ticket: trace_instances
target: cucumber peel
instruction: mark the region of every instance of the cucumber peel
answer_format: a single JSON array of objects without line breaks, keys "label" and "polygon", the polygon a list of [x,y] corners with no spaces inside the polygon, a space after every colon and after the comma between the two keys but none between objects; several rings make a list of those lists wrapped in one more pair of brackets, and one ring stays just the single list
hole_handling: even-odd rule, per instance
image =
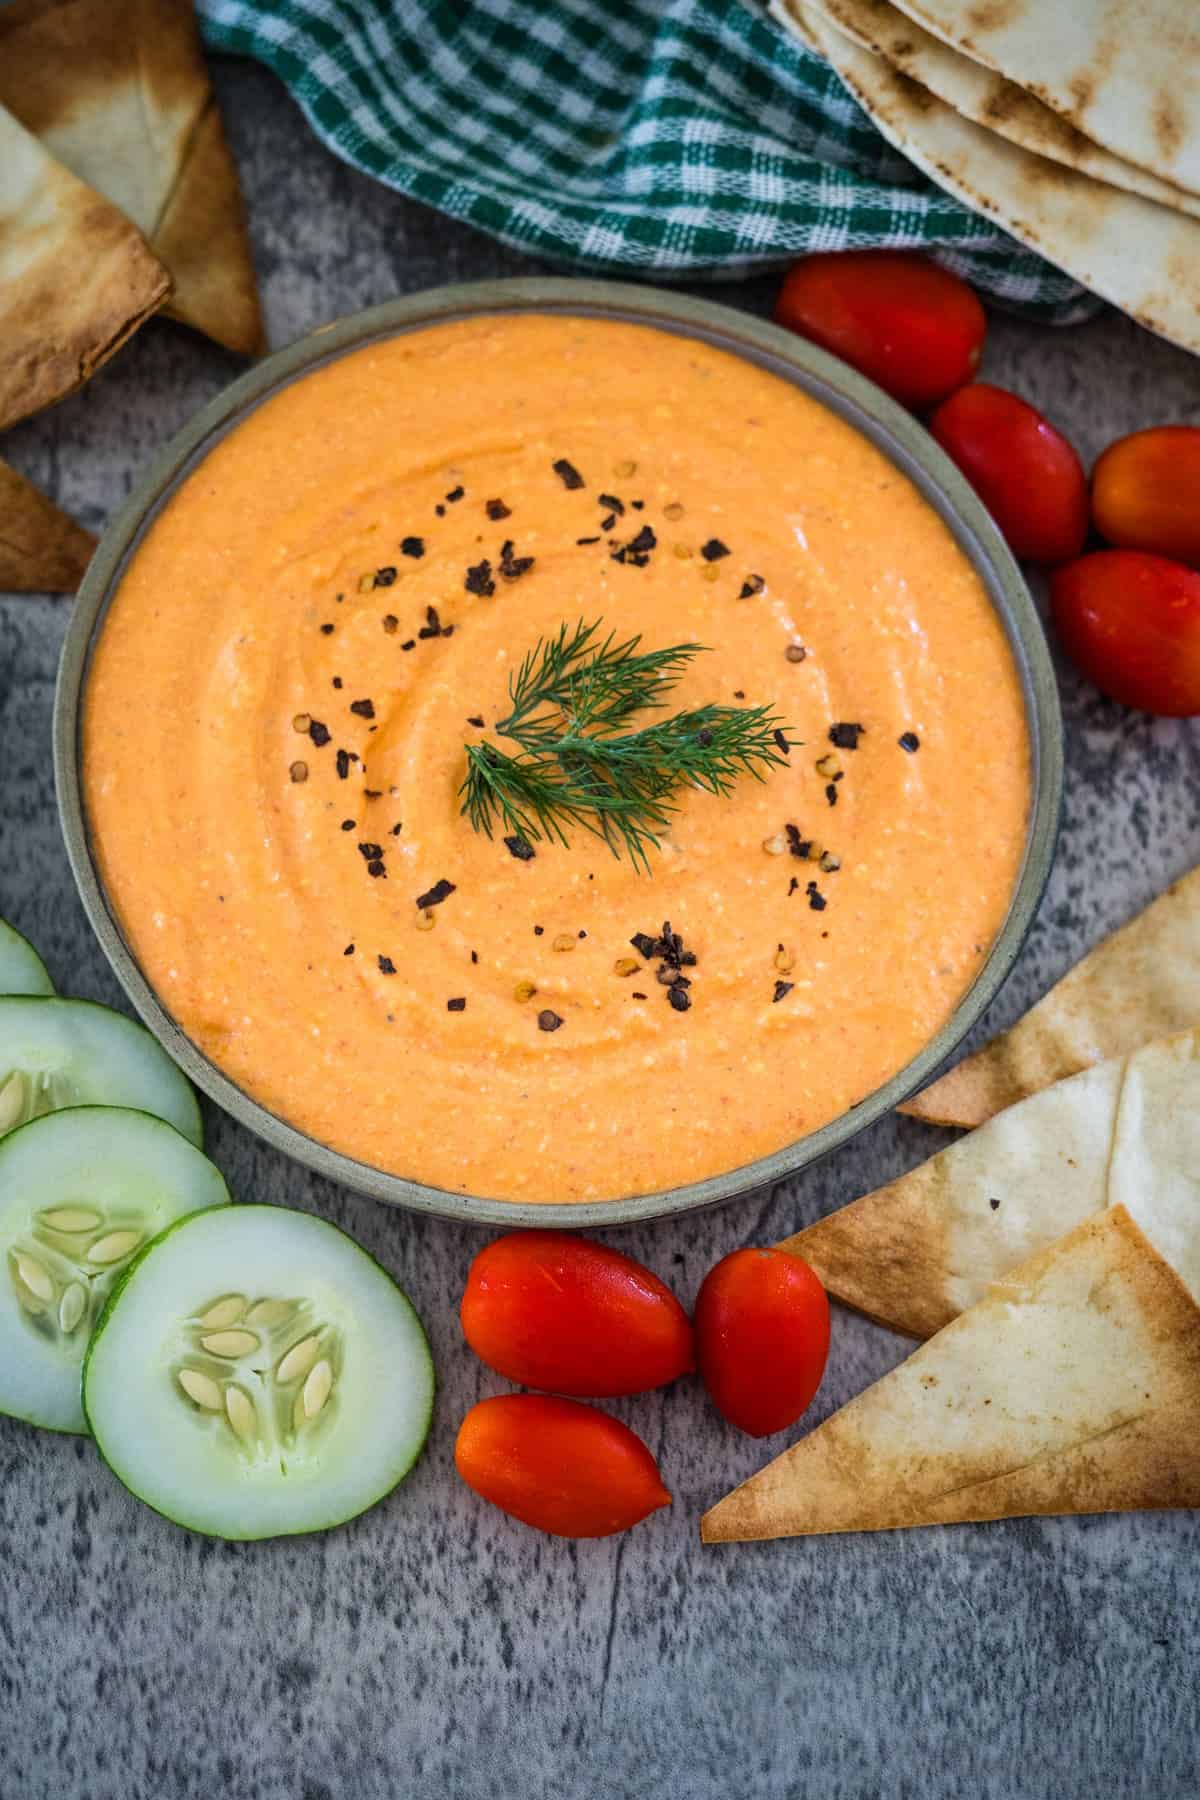
[{"label": "cucumber peel", "polygon": [[41,958],[31,944],[7,922],[0,918],[0,996],[9,995],[51,996],[55,990]]},{"label": "cucumber peel", "polygon": [[171,1226],[140,1252],[114,1288],[95,1328],[84,1364],[82,1404],[102,1457],[129,1491],[168,1519],[202,1533],[237,1541],[325,1530],[356,1516],[388,1494],[411,1469],[428,1435],[434,1392],[433,1368],[425,1333],[406,1296],[379,1264],[334,1225],[311,1215],[271,1206],[248,1205],[191,1216]]}]

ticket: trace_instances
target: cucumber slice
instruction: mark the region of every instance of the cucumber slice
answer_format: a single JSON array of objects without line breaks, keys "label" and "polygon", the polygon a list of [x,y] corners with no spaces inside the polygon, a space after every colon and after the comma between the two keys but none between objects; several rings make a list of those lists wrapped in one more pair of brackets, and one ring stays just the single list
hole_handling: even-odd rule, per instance
[{"label": "cucumber slice", "polygon": [[0,1137],[32,1119],[70,1106],[103,1105],[133,1108],[159,1116],[199,1147],[203,1141],[200,1113],[191,1085],[146,1029],[125,1016],[92,1002],[42,997],[4,997],[0,999]]},{"label": "cucumber slice", "polygon": [[43,963],[31,944],[8,923],[0,918],[0,995],[53,995],[54,988]]},{"label": "cucumber slice", "polygon": [[111,1107],[84,1107],[56,1112],[9,1133],[0,1147],[0,1411],[53,1430],[86,1432],[80,1393],[82,1364],[90,1332],[106,1300],[139,1248],[166,1226],[197,1209],[228,1205],[230,1195],[217,1168],[175,1129],[149,1114]]},{"label": "cucumber slice", "polygon": [[251,1540],[331,1528],[363,1512],[395,1488],[416,1460],[428,1433],[435,1385],[428,1344],[417,1314],[391,1277],[351,1239],[325,1220],[274,1206],[246,1205],[190,1218],[167,1230],[134,1261],[100,1317],[84,1364],[84,1409],[103,1458],[131,1492],[178,1525],[228,1539]]}]

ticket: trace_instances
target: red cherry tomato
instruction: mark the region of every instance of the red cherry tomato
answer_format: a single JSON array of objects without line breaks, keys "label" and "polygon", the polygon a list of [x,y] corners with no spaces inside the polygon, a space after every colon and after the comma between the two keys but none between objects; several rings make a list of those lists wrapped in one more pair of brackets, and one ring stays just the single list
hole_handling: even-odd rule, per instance
[{"label": "red cherry tomato", "polygon": [[676,1297],[647,1268],[618,1252],[570,1233],[530,1231],[497,1238],[477,1255],[469,1271],[461,1307],[461,1323],[468,1343],[481,1359],[500,1374],[523,1385],[592,1398],[634,1394],[668,1383],[695,1366],[691,1324]]},{"label": "red cherry tomato", "polygon": [[744,1248],[725,1257],[706,1275],[695,1305],[695,1324],[699,1372],[715,1405],[732,1424],[754,1436],[766,1436],[793,1424],[807,1408],[821,1383],[828,1352],[830,1328],[828,1300],[820,1280],[804,1261],[776,1249]]},{"label": "red cherry tomato", "polygon": [[1097,530],[1114,545],[1148,551],[1187,562],[1200,563],[1200,427],[1168,426],[1138,432],[1112,443],[1096,463],[1092,479],[1092,514]]},{"label": "red cherry tomato", "polygon": [[456,1441],[455,1460],[460,1477],[480,1496],[523,1523],[550,1534],[572,1538],[602,1537],[628,1528],[671,1501],[650,1451],[628,1427],[598,1410],[575,1401],[536,1395],[504,1395],[479,1402],[465,1417]]},{"label": "red cherry tomato", "polygon": [[1056,571],[1050,583],[1053,617],[1060,640],[1075,664],[1106,694],[1128,706],[1167,716],[1200,715],[1200,573],[1165,558],[1130,549],[1094,552]]},{"label": "red cherry tomato", "polygon": [[786,275],[773,313],[776,321],[844,359],[903,404],[916,409],[929,408],[971,380],[980,363],[987,318],[975,293],[958,277],[918,253],[870,250],[807,256]]},{"label": "red cherry tomato", "polygon": [[937,409],[930,422],[930,432],[976,489],[1016,556],[1051,566],[1079,555],[1088,530],[1088,496],[1084,471],[1074,448],[1035,409],[1009,391],[982,382],[960,390]]}]

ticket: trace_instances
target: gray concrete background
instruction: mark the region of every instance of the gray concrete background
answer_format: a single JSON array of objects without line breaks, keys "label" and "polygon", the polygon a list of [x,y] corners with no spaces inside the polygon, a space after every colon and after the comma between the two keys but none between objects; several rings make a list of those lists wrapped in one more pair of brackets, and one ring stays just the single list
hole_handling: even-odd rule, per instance
[{"label": "gray concrete background", "polygon": [[[1059,1520],[701,1550],[695,1530],[700,1511],[775,1451],[727,1431],[692,1385],[616,1406],[659,1456],[676,1504],[622,1539],[574,1546],[534,1535],[479,1504],[452,1474],[453,1433],[467,1405],[498,1387],[462,1347],[455,1316],[462,1278],[483,1234],[382,1209],[311,1177],[208,1108],[209,1146],[239,1196],[320,1210],[359,1237],[406,1285],[430,1329],[441,1385],[431,1445],[404,1488],[357,1523],[324,1537],[241,1548],[190,1537],[141,1507],[104,1471],[87,1441],[55,1438],[0,1420],[0,1800],[358,1800],[664,1796],[666,1800],[937,1800],[1195,1796],[1200,1520],[1187,1514]],[[268,75],[229,63],[217,81],[246,184],[273,346],[350,309],[446,281],[535,271],[535,265],[356,176],[325,153]],[[988,1024],[1007,1023],[1087,946],[1200,858],[1200,728],[1126,714],[1063,673],[1070,770],[1062,851],[1031,941]],[[78,907],[56,823],[50,762],[51,687],[69,602],[0,599],[0,909],[40,944],[61,987],[117,1004],[121,997]],[[81,394],[7,436],[2,453],[98,530],[162,440],[238,371],[234,360],[181,329],[155,321]],[[1154,422],[1200,420],[1200,365],[1114,316],[1063,334],[996,319],[985,372],[1042,406],[1090,458],[1114,435]],[[718,1254],[784,1234],[920,1160],[944,1139],[911,1121],[887,1120],[805,1179],[689,1220],[608,1235],[671,1280],[686,1302]],[[824,1416],[901,1357],[903,1341],[839,1311],[828,1377],[814,1414]],[[767,311],[773,282],[723,291],[729,303]]]}]

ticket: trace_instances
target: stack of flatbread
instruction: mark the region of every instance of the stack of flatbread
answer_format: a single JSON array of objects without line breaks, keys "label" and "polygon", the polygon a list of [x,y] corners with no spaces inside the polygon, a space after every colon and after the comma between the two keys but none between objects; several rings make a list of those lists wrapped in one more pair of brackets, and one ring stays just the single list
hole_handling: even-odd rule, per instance
[{"label": "stack of flatbread", "polygon": [[[87,380],[159,308],[240,353],[257,354],[265,343],[238,179],[219,121],[190,0],[15,0],[0,6],[0,429],[60,399]],[[92,538],[0,462],[0,590],[67,591],[75,586],[93,546]]]},{"label": "stack of flatbread", "polygon": [[928,1340],[915,1354],[712,1509],[701,1526],[708,1541],[885,1528],[1014,1516],[1200,1505],[1200,875],[1197,869],[1089,955],[1016,1026],[927,1090],[907,1110],[978,1127],[917,1169],[796,1235],[780,1246],[810,1262],[835,1296],[898,1331]]},{"label": "stack of flatbread", "polygon": [[1195,0],[1080,0],[1049,7],[1025,0],[972,5],[946,0],[771,0],[772,11],[805,45],[825,58],[884,135],[931,178],[1139,322],[1193,352],[1200,351],[1200,11]]}]

